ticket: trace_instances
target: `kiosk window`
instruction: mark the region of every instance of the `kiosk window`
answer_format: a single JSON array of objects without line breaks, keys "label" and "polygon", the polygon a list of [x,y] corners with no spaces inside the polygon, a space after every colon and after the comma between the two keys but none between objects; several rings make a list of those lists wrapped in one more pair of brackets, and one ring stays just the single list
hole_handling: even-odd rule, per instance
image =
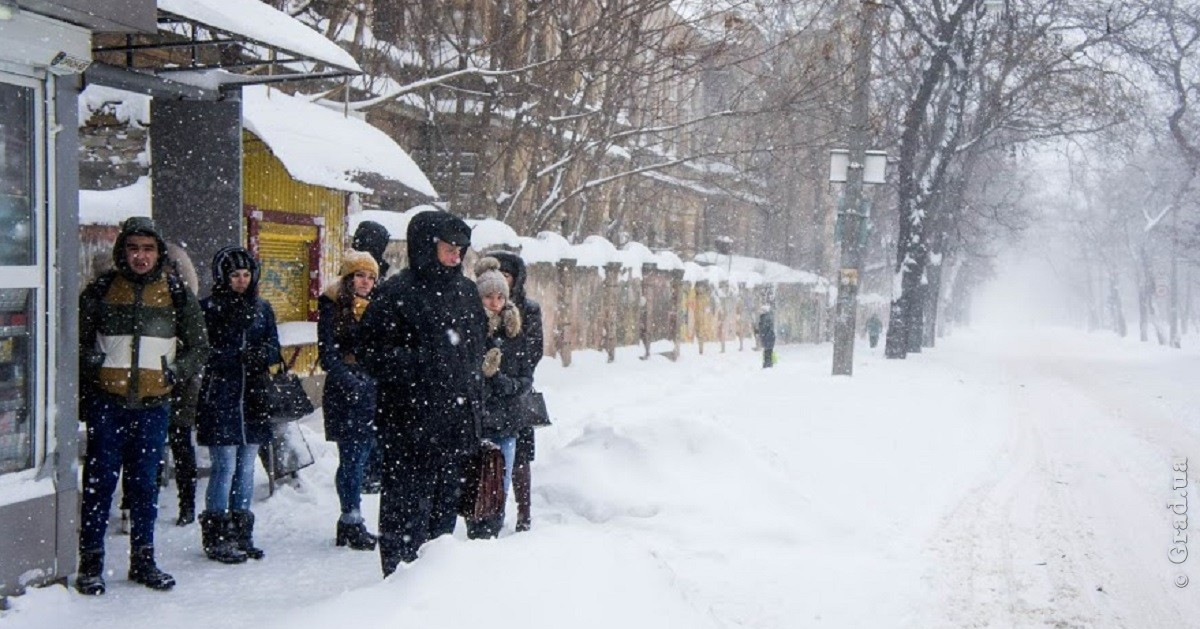
[{"label": "kiosk window", "polygon": [[32,468],[33,434],[30,407],[35,357],[32,334],[35,289],[0,289],[0,474]]},{"label": "kiosk window", "polygon": [[34,238],[35,168],[34,89],[10,84],[0,83],[0,266],[21,266],[35,264]]}]

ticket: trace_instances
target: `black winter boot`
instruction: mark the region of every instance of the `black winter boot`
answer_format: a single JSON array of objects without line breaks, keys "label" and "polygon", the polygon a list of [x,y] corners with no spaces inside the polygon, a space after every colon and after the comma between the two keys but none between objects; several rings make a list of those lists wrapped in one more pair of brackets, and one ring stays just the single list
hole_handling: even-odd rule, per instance
[{"label": "black winter boot", "polygon": [[103,576],[104,550],[80,551],[79,565],[74,586],[78,592],[85,595],[103,595],[107,589]]},{"label": "black winter boot", "polygon": [[236,510],[231,511],[233,538],[236,548],[252,559],[259,560],[264,559],[265,553],[262,549],[253,546],[253,533],[255,517],[251,511],[245,510]]},{"label": "black winter boot", "polygon": [[364,522],[360,522],[352,524],[340,520],[337,522],[336,543],[337,546],[348,546],[354,550],[370,551],[375,549],[377,540],[375,536],[369,533]]},{"label": "black winter boot", "polygon": [[200,514],[199,519],[201,527],[203,549],[208,559],[227,564],[237,564],[244,563],[247,559],[247,554],[239,550],[232,536],[230,514],[226,512],[205,511]]},{"label": "black winter boot", "polygon": [[181,478],[177,478],[177,482],[179,501],[179,515],[176,521],[176,526],[185,526],[194,522],[196,518],[195,509],[195,480],[186,481]]},{"label": "black winter boot", "polygon": [[131,549],[128,578],[133,581],[155,590],[164,591],[172,589],[176,584],[173,576],[160,570],[156,565],[153,546],[143,546]]},{"label": "black winter boot", "polygon": [[513,469],[512,480],[517,508],[517,518],[515,529],[518,532],[528,531],[531,526],[531,471],[529,463],[522,463]]}]

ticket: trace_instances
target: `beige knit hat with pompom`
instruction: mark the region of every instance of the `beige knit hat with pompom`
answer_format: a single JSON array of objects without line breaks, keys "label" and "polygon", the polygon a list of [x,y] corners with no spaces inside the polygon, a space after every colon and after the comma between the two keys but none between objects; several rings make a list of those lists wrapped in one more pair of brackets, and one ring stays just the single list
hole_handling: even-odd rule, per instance
[{"label": "beige knit hat with pompom", "polygon": [[476,282],[480,296],[484,296],[494,293],[500,293],[507,299],[509,295],[509,287],[506,279],[500,271],[500,263],[496,258],[488,256],[480,259],[475,266]]}]

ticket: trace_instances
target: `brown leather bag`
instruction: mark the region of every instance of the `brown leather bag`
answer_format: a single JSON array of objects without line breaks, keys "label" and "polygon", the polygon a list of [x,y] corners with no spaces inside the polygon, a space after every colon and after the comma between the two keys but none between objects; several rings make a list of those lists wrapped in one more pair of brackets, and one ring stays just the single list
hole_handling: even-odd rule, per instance
[{"label": "brown leather bag", "polygon": [[468,459],[464,473],[458,508],[459,515],[469,520],[483,520],[500,514],[504,508],[504,480],[505,468],[503,455],[499,447],[489,441],[483,441],[475,452]]}]

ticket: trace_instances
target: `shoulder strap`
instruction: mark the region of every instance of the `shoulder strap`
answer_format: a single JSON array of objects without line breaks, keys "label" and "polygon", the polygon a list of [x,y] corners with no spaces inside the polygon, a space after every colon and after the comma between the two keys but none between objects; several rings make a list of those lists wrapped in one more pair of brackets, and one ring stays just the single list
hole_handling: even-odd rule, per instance
[{"label": "shoulder strap", "polygon": [[93,291],[97,299],[103,299],[111,286],[118,272],[114,270],[110,270],[103,273],[94,280],[91,285],[89,290]]},{"label": "shoulder strap", "polygon": [[186,288],[182,280],[173,270],[166,272],[167,285],[174,308],[179,311],[185,308],[187,303],[187,297]]}]

